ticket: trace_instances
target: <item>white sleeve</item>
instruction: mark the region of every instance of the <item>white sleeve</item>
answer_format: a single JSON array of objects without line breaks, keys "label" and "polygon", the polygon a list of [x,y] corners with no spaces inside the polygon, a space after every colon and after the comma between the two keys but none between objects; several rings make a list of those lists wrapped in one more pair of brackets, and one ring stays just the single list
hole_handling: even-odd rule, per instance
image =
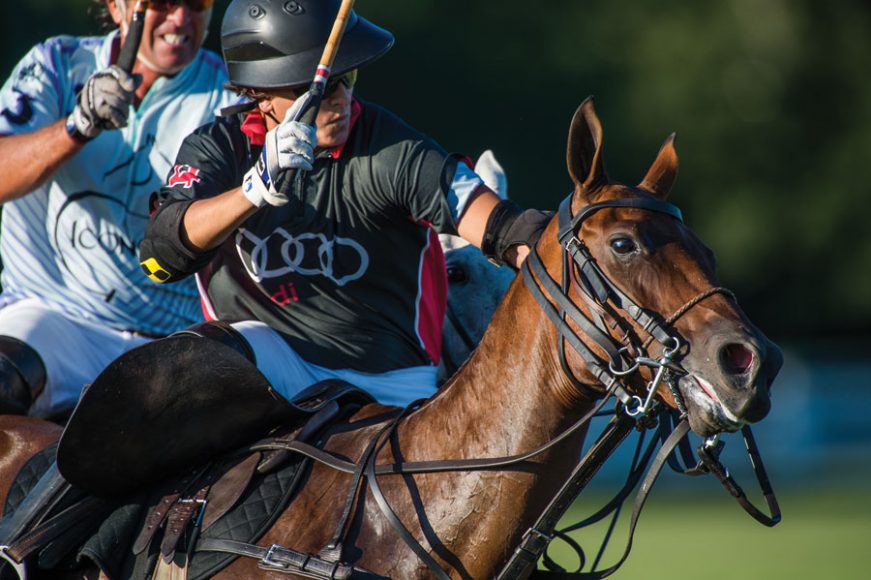
[{"label": "white sleeve", "polygon": [[63,86],[67,84],[58,73],[60,57],[53,48],[57,45],[50,41],[34,47],[22,58],[0,90],[0,135],[4,135],[30,132],[53,123],[62,117]]},{"label": "white sleeve", "polygon": [[460,161],[457,165],[450,189],[447,196],[447,199],[454,222],[457,223],[463,214],[472,195],[484,183],[483,179],[479,176],[464,162]]}]

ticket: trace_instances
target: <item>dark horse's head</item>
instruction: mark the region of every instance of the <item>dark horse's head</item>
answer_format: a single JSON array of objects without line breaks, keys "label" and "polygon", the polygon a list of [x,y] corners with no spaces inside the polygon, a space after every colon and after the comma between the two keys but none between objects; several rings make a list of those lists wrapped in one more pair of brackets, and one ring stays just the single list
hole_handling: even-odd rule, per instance
[{"label": "dark horse's head", "polygon": [[[607,203],[583,219],[574,235],[587,247],[598,269],[623,293],[657,320],[666,331],[681,341],[672,380],[677,396],[661,385],[658,393],[669,405],[685,404],[692,430],[705,436],[724,431],[732,431],[766,416],[770,408],[770,386],[783,361],[779,348],[750,322],[729,291],[721,288],[716,277],[714,255],[681,220],[666,212],[634,207],[609,207]],[[569,172],[575,184],[570,210],[574,217],[592,204],[638,198],[651,207],[673,207],[663,203],[676,177],[678,165],[673,136],[668,138],[641,183],[635,188],[609,181],[603,164],[602,128],[589,98],[577,110],[570,129],[567,158]],[[640,323],[612,304],[597,304],[574,283],[570,292],[571,301],[599,313],[613,337],[624,344],[634,343],[649,357],[659,357],[664,347],[651,339]],[[643,378],[649,380],[654,371],[646,368]],[[642,390],[645,382],[640,380],[634,387]],[[583,364],[576,358],[571,362],[573,366]]]}]

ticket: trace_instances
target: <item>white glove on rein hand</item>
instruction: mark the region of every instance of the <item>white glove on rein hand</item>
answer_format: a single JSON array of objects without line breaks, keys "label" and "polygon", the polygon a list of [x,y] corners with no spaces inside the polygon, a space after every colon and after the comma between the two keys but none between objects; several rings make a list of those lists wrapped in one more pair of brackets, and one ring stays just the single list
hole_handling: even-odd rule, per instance
[{"label": "white glove on rein hand", "polygon": [[299,123],[298,118],[306,108],[311,98],[308,92],[298,97],[288,110],[282,123],[266,133],[264,148],[258,160],[243,178],[242,191],[246,198],[256,207],[261,207],[265,204],[276,206],[284,205],[289,201],[286,195],[277,191],[274,185],[276,178],[281,171],[298,170],[311,171],[313,167],[315,149],[317,145],[316,126]]},{"label": "white glove on rein hand", "polygon": [[85,140],[94,139],[103,129],[118,129],[127,126],[130,107],[133,102],[136,89],[142,81],[141,76],[128,73],[115,64],[93,74],[86,82],[80,93],[76,106],[67,121],[68,132],[73,129]]}]

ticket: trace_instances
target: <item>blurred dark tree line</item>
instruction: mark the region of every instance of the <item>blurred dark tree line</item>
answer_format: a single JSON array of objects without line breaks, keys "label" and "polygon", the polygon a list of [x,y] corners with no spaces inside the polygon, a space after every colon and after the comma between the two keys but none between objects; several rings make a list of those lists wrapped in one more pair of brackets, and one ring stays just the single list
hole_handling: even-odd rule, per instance
[{"label": "blurred dark tree line", "polygon": [[[640,180],[667,134],[677,132],[682,171],[671,197],[682,208],[688,222],[718,254],[721,281],[736,291],[745,309],[775,340],[867,339],[871,323],[871,76],[871,4],[863,0],[724,0],[720,2],[597,0],[567,0],[446,3],[434,0],[362,0],[356,4],[358,12],[395,33],[395,49],[361,74],[357,94],[387,106],[452,150],[475,155],[491,147],[509,171],[510,195],[522,205],[553,209],[571,187],[565,168],[565,136],[575,107],[592,94],[605,129],[607,167],[612,177],[632,184]],[[0,72],[5,79],[29,46],[51,35],[97,33],[87,0],[31,0],[25,3],[1,3]],[[208,47],[219,51],[220,18],[228,0],[217,0]]]}]

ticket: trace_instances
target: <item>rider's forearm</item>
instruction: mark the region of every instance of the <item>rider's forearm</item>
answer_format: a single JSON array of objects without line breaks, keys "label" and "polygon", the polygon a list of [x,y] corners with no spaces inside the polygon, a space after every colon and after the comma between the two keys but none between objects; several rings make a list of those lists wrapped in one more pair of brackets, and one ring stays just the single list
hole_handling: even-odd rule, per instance
[{"label": "rider's forearm", "polygon": [[146,228],[146,234],[140,245],[140,263],[146,275],[156,282],[165,283],[178,281],[196,273],[212,259],[221,243],[249,216],[257,210],[242,194],[240,187],[211,198],[193,200],[167,199],[153,213]]},{"label": "rider's forearm", "polygon": [[0,204],[22,197],[43,183],[53,175],[59,167],[81,149],[83,145],[71,137],[65,129],[65,121],[61,120],[51,125],[30,133],[0,137],[0,168],[4,177],[0,182]]},{"label": "rider's forearm", "polygon": [[502,200],[487,187],[481,186],[467,206],[457,225],[458,231],[463,238],[480,248],[486,256],[509,264],[518,269],[529,253],[531,247],[537,241],[553,214],[532,209],[524,210],[507,200]]},{"label": "rider's forearm", "polygon": [[457,224],[457,230],[460,236],[477,247],[481,247],[488,220],[493,210],[500,201],[499,197],[486,186],[481,186],[475,193],[473,197],[468,203]]},{"label": "rider's forearm", "polygon": [[192,203],[185,213],[182,222],[182,233],[185,241],[193,250],[208,251],[217,247],[240,225],[257,210],[244,196],[241,187],[229,191],[215,197],[198,200]]},{"label": "rider's forearm", "polygon": [[[493,211],[501,200],[496,194],[486,187],[482,187],[468,205],[457,225],[458,233],[465,239],[476,246],[481,247],[489,219]],[[506,250],[502,257],[507,263],[518,269],[529,252],[529,248],[525,246],[513,246]]]}]

